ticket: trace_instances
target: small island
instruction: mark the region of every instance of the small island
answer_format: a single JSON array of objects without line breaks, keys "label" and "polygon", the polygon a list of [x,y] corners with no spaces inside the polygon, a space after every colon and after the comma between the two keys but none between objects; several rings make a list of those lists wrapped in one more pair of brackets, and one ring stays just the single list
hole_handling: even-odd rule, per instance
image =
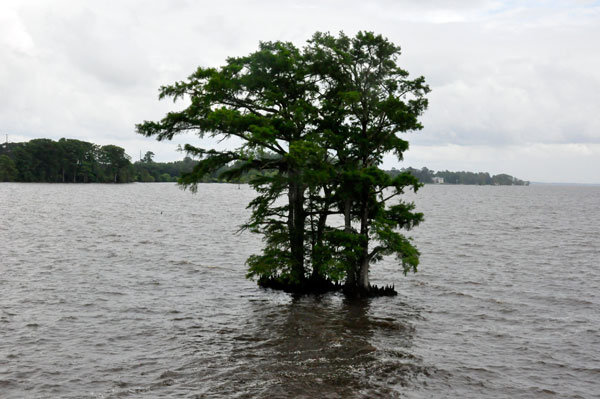
[{"label": "small island", "polygon": [[428,184],[451,184],[474,185],[507,185],[528,186],[530,181],[524,181],[510,175],[506,174],[491,175],[487,172],[449,171],[448,170],[435,172],[425,167],[418,169],[409,167],[398,170],[394,168],[387,172],[394,176],[404,172],[408,172],[417,178],[421,183]]}]

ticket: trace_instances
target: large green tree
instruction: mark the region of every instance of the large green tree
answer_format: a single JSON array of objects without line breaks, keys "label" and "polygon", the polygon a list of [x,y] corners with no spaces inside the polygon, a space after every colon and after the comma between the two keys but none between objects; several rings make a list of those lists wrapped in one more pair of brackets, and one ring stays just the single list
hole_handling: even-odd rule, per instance
[{"label": "large green tree", "polygon": [[[169,113],[160,122],[145,122],[137,126],[138,132],[148,136],[156,136],[158,140],[170,139],[176,134],[193,130],[200,136],[218,137],[222,139],[236,138],[243,142],[239,148],[229,151],[221,151],[185,146],[186,153],[202,158],[193,171],[182,176],[180,183],[194,190],[203,177],[234,161],[239,161],[236,168],[228,170],[227,177],[233,177],[251,169],[274,170],[278,173],[262,175],[251,182],[259,194],[251,204],[253,210],[252,218],[246,225],[250,230],[265,234],[266,247],[263,254],[249,259],[251,274],[263,276],[277,275],[299,285],[306,278],[304,236],[306,215],[304,205],[306,187],[304,172],[312,154],[316,133],[312,124],[317,92],[300,50],[290,43],[268,42],[260,44],[259,50],[245,57],[229,58],[225,66],[218,68],[200,68],[186,80],[160,89],[160,98],[170,97],[175,100],[187,97],[191,104],[182,111]],[[287,204],[280,206],[272,205],[282,195],[287,196]]]},{"label": "large green tree", "polygon": [[[311,282],[328,278],[338,281],[345,279],[347,292],[354,294],[369,291],[368,266],[386,254],[397,254],[406,271],[417,266],[419,253],[397,229],[414,227],[423,217],[412,211],[412,205],[398,202],[388,207],[388,200],[400,195],[406,187],[418,188],[419,184],[410,174],[404,174],[391,178],[378,168],[385,154],[394,151],[400,160],[409,143],[398,137],[398,133],[422,128],[417,119],[427,105],[424,95],[428,90],[422,78],[409,81],[407,73],[395,64],[400,49],[381,36],[362,31],[354,38],[317,33],[303,50],[290,43],[276,42],[261,43],[259,50],[245,57],[229,58],[221,68],[200,68],[186,80],[160,88],[160,98],[187,99],[190,105],[181,111],[168,113],[161,121],[137,124],[137,132],[163,140],[183,132],[194,131],[201,137],[236,138],[243,143],[236,149],[222,151],[185,146],[186,152],[201,159],[194,170],[181,178],[180,183],[193,189],[208,174],[228,166],[224,178],[232,178],[251,169],[269,171],[258,175],[251,182],[258,195],[250,204],[252,216],[244,226],[265,236],[264,252],[249,259],[249,276],[258,277],[260,282],[276,280],[288,286],[302,287]],[[332,227],[330,220],[333,215],[344,215],[344,228]]]},{"label": "large green tree", "polygon": [[345,214],[342,259],[346,264],[346,290],[353,292],[369,291],[369,265],[386,255],[396,254],[405,271],[416,270],[418,263],[418,251],[398,230],[412,228],[422,220],[423,214],[413,212],[413,205],[397,201],[389,207],[387,202],[401,195],[407,187],[416,191],[419,186],[418,180],[406,172],[393,178],[379,168],[385,154],[392,153],[401,161],[409,143],[400,137],[400,133],[422,129],[418,118],[427,107],[426,95],[429,90],[422,76],[411,80],[408,73],[396,64],[401,49],[381,36],[368,32],[359,32],[353,39],[341,33],[338,37],[327,34],[316,33],[307,50],[323,90],[323,116],[320,120],[323,145],[332,151],[338,167],[333,191],[336,195],[339,212]]}]

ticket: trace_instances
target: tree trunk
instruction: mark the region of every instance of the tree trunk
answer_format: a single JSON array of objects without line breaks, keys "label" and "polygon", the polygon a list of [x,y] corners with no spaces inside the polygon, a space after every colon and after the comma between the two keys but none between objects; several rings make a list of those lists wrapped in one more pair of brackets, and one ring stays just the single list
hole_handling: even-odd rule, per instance
[{"label": "tree trunk", "polygon": [[305,222],[304,201],[304,193],[296,172],[290,172],[290,182],[288,194],[289,207],[288,224],[290,240],[290,249],[292,257],[291,262],[291,269],[292,277],[296,283],[301,283],[305,280],[304,259],[304,226]]},{"label": "tree trunk", "polygon": [[[331,191],[324,187],[324,195],[325,201],[317,223],[317,227],[315,243],[312,253],[315,254],[315,248],[319,249],[323,247],[323,242],[325,230],[327,223],[327,219],[330,205]],[[321,259],[317,262],[313,257],[312,265],[313,269],[312,274],[313,279],[320,279],[323,277],[321,271]]]},{"label": "tree trunk", "polygon": [[364,292],[369,291],[370,286],[369,277],[369,260],[367,256],[363,257],[361,261],[359,276],[358,285],[359,290]]},{"label": "tree trunk", "polygon": [[[348,294],[353,295],[357,293],[358,272],[358,268],[354,261],[350,256],[347,267],[347,272],[344,291]],[[344,203],[344,211],[345,227],[344,231],[349,234],[352,233],[351,214],[351,200],[348,196]],[[346,250],[350,251],[350,247]]]},{"label": "tree trunk", "polygon": [[363,194],[361,218],[361,226],[360,233],[363,239],[360,257],[358,277],[358,287],[359,291],[366,292],[369,290],[369,266],[370,260],[368,255],[369,241],[369,213],[368,192]]},{"label": "tree trunk", "polygon": [[351,202],[350,198],[346,198],[345,201],[344,208],[345,228],[345,232],[350,234],[351,230]]}]

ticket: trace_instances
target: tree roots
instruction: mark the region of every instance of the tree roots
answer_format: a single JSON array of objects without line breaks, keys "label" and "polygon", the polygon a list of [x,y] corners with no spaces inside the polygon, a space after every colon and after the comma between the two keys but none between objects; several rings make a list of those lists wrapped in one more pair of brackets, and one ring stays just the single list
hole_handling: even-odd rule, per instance
[{"label": "tree roots", "polygon": [[282,291],[296,295],[315,295],[324,294],[330,292],[342,291],[346,297],[353,298],[365,298],[387,296],[396,296],[397,292],[393,285],[389,285],[380,287],[371,284],[367,290],[356,287],[347,287],[340,283],[324,278],[316,278],[312,277],[300,283],[293,283],[276,278],[271,277],[269,278],[259,278],[258,285],[263,288],[267,288]]}]

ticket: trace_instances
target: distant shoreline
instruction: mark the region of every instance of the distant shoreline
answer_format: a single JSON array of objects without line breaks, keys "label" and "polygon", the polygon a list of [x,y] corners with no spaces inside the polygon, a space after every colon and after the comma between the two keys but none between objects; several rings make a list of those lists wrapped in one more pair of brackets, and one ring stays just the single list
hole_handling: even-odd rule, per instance
[{"label": "distant shoreline", "polygon": [[585,186],[596,187],[600,186],[600,183],[584,183],[554,182],[530,182],[530,185],[543,186]]},{"label": "distant shoreline", "polygon": [[[63,138],[58,141],[47,139],[34,139],[27,142],[0,144],[0,182],[79,183],[98,183],[109,184],[139,182],[176,182],[179,177],[192,171],[198,161],[186,156],[182,161],[164,163],[153,161],[154,153],[149,151],[138,161],[132,162],[132,158],[120,147],[112,145],[101,146],[93,143],[72,139]],[[531,183],[506,174],[491,175],[487,172],[454,171],[442,170],[434,171],[425,167],[418,169],[408,167],[399,169],[393,168],[384,172],[393,177],[403,173],[409,173],[425,184],[466,185],[519,185],[526,186]],[[221,177],[224,173],[239,166],[236,162],[223,166],[206,176],[203,182],[226,182]],[[276,173],[272,170],[253,170],[245,172],[230,183],[240,184],[250,182],[255,176]]]}]

